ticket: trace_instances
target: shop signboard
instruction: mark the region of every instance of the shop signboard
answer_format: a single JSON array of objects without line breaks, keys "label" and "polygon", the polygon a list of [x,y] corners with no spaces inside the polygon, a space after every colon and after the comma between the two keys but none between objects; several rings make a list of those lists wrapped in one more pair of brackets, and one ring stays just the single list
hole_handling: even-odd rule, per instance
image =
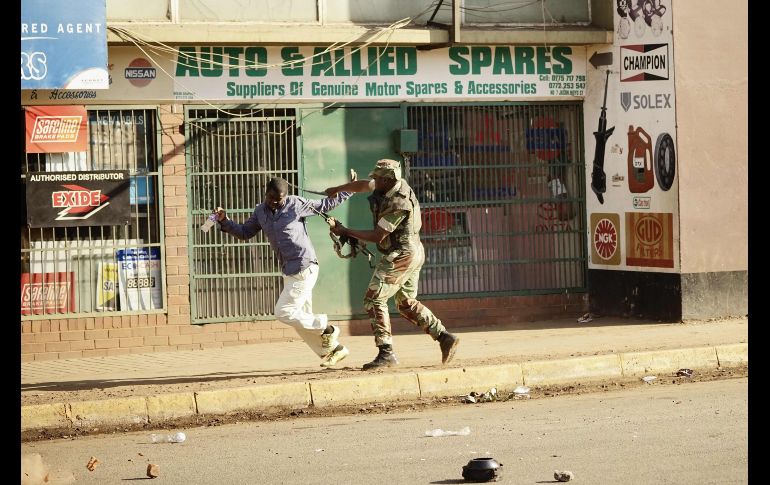
[{"label": "shop signboard", "polygon": [[98,311],[117,311],[118,266],[116,263],[98,262],[98,268],[96,294],[96,305],[95,309]]},{"label": "shop signboard", "polygon": [[33,315],[75,312],[75,272],[49,272],[45,273],[21,273],[21,315]]},{"label": "shop signboard", "polygon": [[129,193],[129,172],[124,170],[116,171],[62,172],[49,173],[45,172],[34,172],[27,174],[26,185],[26,198],[27,222],[30,227],[57,227],[111,225],[123,225],[128,223],[130,218]]},{"label": "shop signboard", "polygon": [[45,153],[84,152],[88,150],[87,114],[85,106],[25,106],[25,144],[27,153]]},{"label": "shop signboard", "polygon": [[592,67],[588,68],[584,112],[586,210],[592,226],[588,242],[593,251],[588,263],[589,269],[643,272],[664,272],[675,273],[680,271],[680,228],[677,145],[676,86],[674,65],[673,4],[670,0],[655,2],[628,2],[619,0],[613,14],[616,35],[611,46],[594,46],[587,51]]},{"label": "shop signboard", "polygon": [[155,309],[162,308],[161,273],[161,267],[160,248],[138,248],[122,249],[117,251],[118,271],[118,283],[120,310],[125,311]]},{"label": "shop signboard", "polygon": [[59,0],[21,0],[21,89],[107,89],[109,85],[107,46],[106,1],[102,0],[79,0],[75,2],[63,2]]},{"label": "shop signboard", "polygon": [[426,51],[413,46],[357,47],[336,48],[305,46],[199,46],[179,46],[174,69],[174,99],[179,100],[225,100],[242,102],[355,101],[497,100],[579,98],[584,96],[586,84],[586,49],[580,46],[488,45],[454,46]]}]

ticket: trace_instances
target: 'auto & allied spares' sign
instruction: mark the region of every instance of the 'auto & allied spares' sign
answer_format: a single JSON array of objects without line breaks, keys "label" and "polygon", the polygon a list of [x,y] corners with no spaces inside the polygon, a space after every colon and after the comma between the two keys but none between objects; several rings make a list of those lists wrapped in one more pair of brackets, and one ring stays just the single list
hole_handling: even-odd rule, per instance
[{"label": "'auto & allied spares' sign", "polygon": [[245,101],[391,101],[414,100],[500,100],[532,98],[584,97],[586,85],[586,52],[583,46],[494,45],[455,46],[423,52],[414,46],[360,47],[337,48],[314,46],[180,46],[174,68],[174,98],[178,100],[196,99]]},{"label": "'auto & allied spares' sign", "polygon": [[27,222],[30,227],[58,227],[77,226],[122,225],[128,223],[130,217],[129,190],[130,177],[128,171],[92,171],[90,172],[34,172],[28,174],[26,182],[26,198]]}]

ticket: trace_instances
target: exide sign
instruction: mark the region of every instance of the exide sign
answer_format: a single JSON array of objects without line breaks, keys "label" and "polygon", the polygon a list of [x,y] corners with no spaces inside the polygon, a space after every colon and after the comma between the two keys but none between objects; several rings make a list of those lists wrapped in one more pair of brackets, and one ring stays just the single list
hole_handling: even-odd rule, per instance
[{"label": "exide sign", "polygon": [[91,207],[99,206],[101,202],[101,190],[95,190],[93,191],[58,191],[52,193],[52,206],[57,208],[74,207],[93,206]]},{"label": "exide sign", "polygon": [[25,178],[27,223],[31,227],[54,227],[116,225],[125,225],[130,219],[130,208],[129,199],[131,178],[127,170],[113,171],[51,172],[29,172]]}]

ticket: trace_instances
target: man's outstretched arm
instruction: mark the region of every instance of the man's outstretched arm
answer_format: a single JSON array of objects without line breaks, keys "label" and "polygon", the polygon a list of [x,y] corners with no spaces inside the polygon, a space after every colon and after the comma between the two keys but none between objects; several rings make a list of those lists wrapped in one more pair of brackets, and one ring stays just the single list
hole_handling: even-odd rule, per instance
[{"label": "man's outstretched arm", "polygon": [[237,238],[243,240],[247,240],[255,236],[261,229],[261,227],[258,221],[256,209],[249,218],[249,219],[242,224],[236,223],[227,217],[225,209],[219,207],[216,209],[217,219],[219,223],[221,231],[228,233]]},{"label": "man's outstretched arm", "polygon": [[356,180],[334,187],[330,187],[325,190],[325,194],[329,197],[334,197],[340,192],[350,192],[354,193],[365,192],[370,192],[374,190],[374,180]]}]

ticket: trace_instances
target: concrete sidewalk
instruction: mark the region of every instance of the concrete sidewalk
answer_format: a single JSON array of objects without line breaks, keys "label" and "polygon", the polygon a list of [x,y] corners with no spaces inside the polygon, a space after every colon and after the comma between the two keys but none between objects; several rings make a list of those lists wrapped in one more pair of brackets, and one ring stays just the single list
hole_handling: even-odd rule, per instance
[{"label": "concrete sidewalk", "polygon": [[22,429],[152,422],[199,414],[212,414],[283,407],[323,406],[460,394],[473,390],[482,391],[496,385],[500,391],[520,385],[540,385],[584,381],[668,371],[683,367],[700,368],[748,364],[748,318],[672,324],[604,317],[581,325],[572,320],[530,322],[507,327],[460,329],[461,344],[451,365],[442,368],[438,345],[421,332],[394,336],[394,349],[401,363],[399,367],[372,373],[361,372],[360,368],[377,354],[372,336],[344,336],[340,339],[352,353],[334,369],[321,369],[317,357],[300,341],[236,346],[216,349],[21,363]]}]

